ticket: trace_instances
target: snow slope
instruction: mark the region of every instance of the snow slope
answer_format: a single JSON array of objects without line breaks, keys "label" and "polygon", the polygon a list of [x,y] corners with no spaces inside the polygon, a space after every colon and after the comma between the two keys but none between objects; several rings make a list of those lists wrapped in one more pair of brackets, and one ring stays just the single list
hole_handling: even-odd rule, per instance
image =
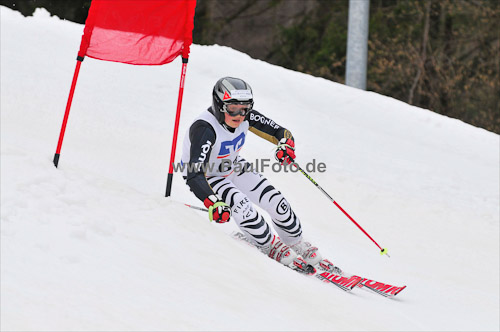
[{"label": "snow slope", "polygon": [[[225,235],[235,226],[210,224],[205,214],[182,206],[180,201],[200,205],[177,174],[174,179],[172,200],[164,197],[181,61],[164,66],[142,67],[86,59],[82,66],[58,169],[52,164],[83,26],[51,17],[43,10],[28,18],[1,6],[1,323],[1,330],[46,331],[286,330],[379,331],[499,331],[499,205],[500,136],[390,98],[288,70],[259,61],[226,47],[193,45],[188,68],[180,132],[184,133],[191,120],[209,105],[214,81],[228,75],[244,78],[253,86],[257,109],[293,131],[297,144],[297,160],[302,166],[314,159],[327,165],[326,173],[310,173],[389,253],[391,258],[380,256],[376,247],[301,174],[263,172],[286,196],[302,220],[305,235],[344,270],[409,287],[393,301],[359,290],[350,295],[294,273]],[[242,153],[247,159],[272,158],[272,145],[251,134]]]}]

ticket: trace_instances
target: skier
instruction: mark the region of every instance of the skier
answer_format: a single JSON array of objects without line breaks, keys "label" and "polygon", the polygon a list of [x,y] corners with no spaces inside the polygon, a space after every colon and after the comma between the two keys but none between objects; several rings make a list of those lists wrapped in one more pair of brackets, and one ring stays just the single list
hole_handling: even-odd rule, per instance
[{"label": "skier", "polygon": [[[181,162],[186,165],[183,174],[187,184],[198,199],[202,201],[209,211],[209,219],[218,223],[227,222],[232,216],[238,227],[252,243],[271,258],[285,265],[292,264],[299,254],[308,265],[315,265],[322,261],[322,257],[317,248],[304,240],[300,221],[282,194],[261,174],[253,171],[251,165],[238,155],[245,142],[248,130],[261,137],[277,145],[274,157],[283,165],[290,165],[295,158],[295,146],[294,139],[290,131],[253,109],[253,96],[251,87],[244,81],[237,78],[225,77],[218,80],[213,89],[212,105],[193,121],[184,138]],[[256,204],[270,215],[276,232],[279,236],[274,235],[264,218],[252,204]],[[331,263],[326,260],[322,264]]]}]

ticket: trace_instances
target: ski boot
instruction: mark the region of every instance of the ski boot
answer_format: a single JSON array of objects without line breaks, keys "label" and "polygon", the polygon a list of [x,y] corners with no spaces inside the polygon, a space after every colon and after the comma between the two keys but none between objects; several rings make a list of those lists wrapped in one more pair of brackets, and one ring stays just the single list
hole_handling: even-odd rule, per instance
[{"label": "ski boot", "polygon": [[319,263],[322,259],[322,255],[318,252],[318,248],[314,246],[311,245],[311,243],[302,240],[302,241],[296,244],[291,246],[291,247],[296,253],[302,257],[307,264],[314,266]]},{"label": "ski boot", "polygon": [[293,262],[297,255],[294,251],[292,251],[290,247],[285,245],[280,239],[280,238],[273,234],[273,238],[270,244],[266,246],[260,248],[260,250],[271,258],[279,262],[284,265],[289,266]]}]

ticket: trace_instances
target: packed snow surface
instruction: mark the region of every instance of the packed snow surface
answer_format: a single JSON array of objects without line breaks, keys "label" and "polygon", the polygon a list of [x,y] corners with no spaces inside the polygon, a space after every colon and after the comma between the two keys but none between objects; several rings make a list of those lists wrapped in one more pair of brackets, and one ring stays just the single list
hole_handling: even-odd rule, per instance
[{"label": "packed snow surface", "polygon": [[[499,135],[372,92],[367,92],[265,63],[226,47],[193,45],[187,72],[179,142],[193,119],[210,105],[212,84],[222,76],[242,77],[254,90],[255,108],[294,132],[298,164],[305,165],[313,160],[327,164],[326,172],[311,172],[311,176],[389,252],[391,259],[380,255],[376,246],[300,173],[277,173],[265,168],[264,174],[287,198],[302,221],[305,236],[343,270],[408,288],[392,300],[359,289],[349,294],[293,272],[227,235],[236,226],[211,224],[205,213],[184,207],[183,202],[201,206],[179,175],[175,173],[172,198],[164,198],[181,67],[180,59],[163,66],[136,66],[86,59],[82,65],[57,170],[52,163],[84,26],[58,19],[41,10],[28,17],[1,6],[1,329],[31,331],[285,330],[384,331],[499,330]],[[249,161],[272,157],[272,144],[250,133],[241,154]],[[175,156],[181,156],[180,143]]]}]

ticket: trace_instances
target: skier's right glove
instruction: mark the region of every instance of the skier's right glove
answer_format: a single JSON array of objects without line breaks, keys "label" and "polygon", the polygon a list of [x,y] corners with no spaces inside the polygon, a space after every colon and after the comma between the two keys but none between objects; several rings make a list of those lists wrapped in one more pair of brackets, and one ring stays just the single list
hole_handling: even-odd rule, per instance
[{"label": "skier's right glove", "polygon": [[214,221],[218,223],[224,223],[230,220],[231,211],[230,206],[228,205],[218,197],[215,195],[209,195],[204,201],[204,205],[208,208],[209,218],[210,221]]}]

